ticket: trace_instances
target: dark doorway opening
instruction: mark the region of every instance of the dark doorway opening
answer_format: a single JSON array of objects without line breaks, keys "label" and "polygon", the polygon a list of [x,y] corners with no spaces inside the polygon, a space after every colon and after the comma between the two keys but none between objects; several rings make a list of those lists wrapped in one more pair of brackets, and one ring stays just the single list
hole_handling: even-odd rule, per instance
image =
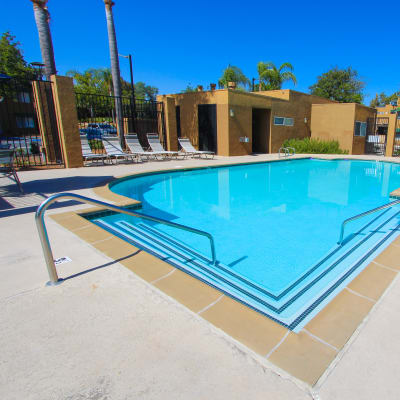
[{"label": "dark doorway opening", "polygon": [[208,104],[204,105],[198,105],[198,118],[199,140],[199,150],[204,151],[212,151],[217,153],[217,113],[215,104]]},{"label": "dark doorway opening", "polygon": [[268,109],[264,109],[252,108],[252,153],[269,153],[270,124],[270,117],[271,111]]},{"label": "dark doorway opening", "polygon": [[176,118],[177,136],[179,138],[181,138],[181,131],[180,114],[180,106],[176,106]]}]

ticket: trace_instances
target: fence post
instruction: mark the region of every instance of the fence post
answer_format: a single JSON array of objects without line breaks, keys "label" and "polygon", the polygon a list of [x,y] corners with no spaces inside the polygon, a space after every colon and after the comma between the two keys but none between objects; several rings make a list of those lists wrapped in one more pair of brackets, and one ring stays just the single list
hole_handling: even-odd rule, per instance
[{"label": "fence post", "polygon": [[394,147],[396,132],[396,126],[397,114],[390,114],[389,117],[388,129],[387,134],[387,140],[386,147],[385,156],[389,157],[393,156]]},{"label": "fence post", "polygon": [[54,143],[54,137],[52,134],[53,129],[57,133],[57,125],[53,126],[52,120],[50,116],[52,110],[51,97],[48,97],[46,91],[51,89],[51,83],[44,81],[33,81],[32,86],[34,97],[36,111],[42,142],[42,146],[44,149],[46,159],[46,163],[55,163],[60,160],[57,160],[55,148],[56,148],[56,143]]},{"label": "fence post", "polygon": [[59,131],[66,168],[74,168],[83,166],[83,161],[78,123],[75,92],[72,78],[62,76],[52,75],[51,80],[53,83],[53,94],[59,127]]},{"label": "fence post", "polygon": [[177,127],[176,120],[176,112],[175,99],[172,97],[164,97],[161,101],[163,102],[164,106],[165,126],[166,130],[165,135],[167,149],[170,151],[178,151]]}]

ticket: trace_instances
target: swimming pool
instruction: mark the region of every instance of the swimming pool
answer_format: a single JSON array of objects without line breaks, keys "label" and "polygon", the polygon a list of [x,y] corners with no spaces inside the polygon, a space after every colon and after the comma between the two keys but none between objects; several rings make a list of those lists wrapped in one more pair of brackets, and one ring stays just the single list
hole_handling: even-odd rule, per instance
[{"label": "swimming pool", "polygon": [[390,202],[390,192],[400,187],[400,165],[373,161],[300,159],[296,160],[162,172],[120,180],[109,186],[113,192],[141,201],[143,213],[209,232],[214,237],[218,262],[215,266],[208,262],[210,251],[208,240],[200,236],[163,225],[117,214],[92,218],[93,223],[152,253],[295,331],[302,327],[399,234],[400,206],[390,208],[353,222],[346,227],[345,242],[341,246],[337,244],[342,220]]}]

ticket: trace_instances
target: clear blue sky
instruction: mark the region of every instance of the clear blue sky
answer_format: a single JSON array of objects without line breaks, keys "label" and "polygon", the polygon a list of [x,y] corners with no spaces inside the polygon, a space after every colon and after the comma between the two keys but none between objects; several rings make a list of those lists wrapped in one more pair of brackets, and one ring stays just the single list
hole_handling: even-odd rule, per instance
[{"label": "clear blue sky", "polygon": [[[399,11],[394,2],[391,11],[386,2],[384,8],[374,1],[338,0],[332,2],[310,1],[225,1],[149,1],[115,0],[114,15],[119,49],[119,53],[132,53],[134,60],[134,79],[159,87],[161,93],[174,93],[184,89],[188,83],[207,85],[218,80],[222,71],[229,63],[240,67],[249,78],[256,77],[256,65],[258,61],[272,61],[278,64],[288,61],[293,64],[298,81],[297,90],[308,92],[309,86],[316,81],[317,76],[334,66],[355,68],[366,83],[366,102],[378,92],[384,91],[390,94],[400,89],[400,54],[398,50]],[[60,74],[64,74],[67,70],[105,67],[109,66],[109,58],[104,5],[102,0],[89,0],[73,1],[49,0],[48,6],[51,13],[51,25],[57,68]],[[31,2],[27,0],[3,1],[0,31],[10,30],[22,44],[27,62],[42,60]],[[125,79],[129,79],[128,61],[121,58],[121,71]],[[293,88],[292,84],[286,84],[284,88]]]}]

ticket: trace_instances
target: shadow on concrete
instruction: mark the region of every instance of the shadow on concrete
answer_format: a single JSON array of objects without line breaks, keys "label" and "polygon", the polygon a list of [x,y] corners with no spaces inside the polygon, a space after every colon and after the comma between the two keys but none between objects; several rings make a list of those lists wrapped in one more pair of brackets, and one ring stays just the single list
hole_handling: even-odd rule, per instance
[{"label": "shadow on concrete", "polygon": [[135,256],[141,252],[142,250],[139,249],[133,253],[126,256],[99,266],[94,267],[89,269],[69,276],[65,278],[61,278],[60,280],[61,282],[78,277],[97,270],[111,266],[119,262],[130,258]]},{"label": "shadow on concrete", "polygon": [[[24,194],[21,194],[15,184],[4,185],[0,186],[0,218],[35,212],[39,204],[52,195],[58,193],[92,188],[104,185],[106,182],[111,180],[114,176],[74,176],[72,177],[67,177],[36,180],[30,181],[23,183]],[[49,207],[51,209],[61,208],[79,204],[80,203],[71,200],[56,203]]]}]

